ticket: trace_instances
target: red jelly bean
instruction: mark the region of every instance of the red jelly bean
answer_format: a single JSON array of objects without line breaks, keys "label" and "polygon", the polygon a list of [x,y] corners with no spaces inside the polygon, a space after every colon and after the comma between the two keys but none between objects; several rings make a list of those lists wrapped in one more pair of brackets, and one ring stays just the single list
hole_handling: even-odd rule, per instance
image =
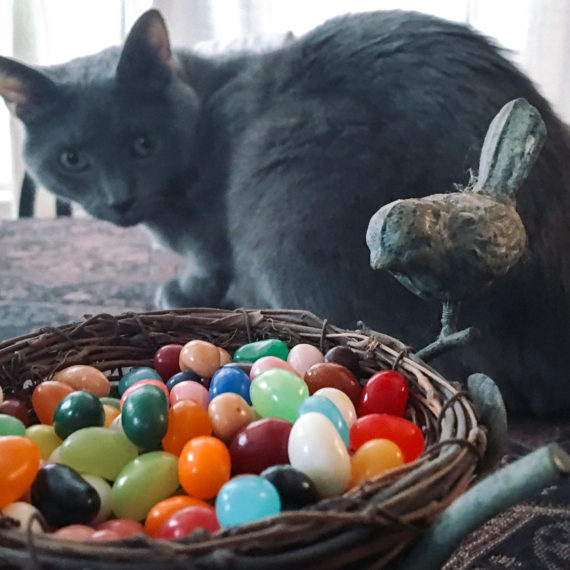
[{"label": "red jelly bean", "polygon": [[96,526],[95,530],[99,531],[104,530],[110,530],[117,534],[121,539],[130,537],[139,534],[145,534],[144,526],[141,523],[131,519],[113,519],[104,522]]},{"label": "red jelly bean", "polygon": [[153,366],[165,382],[172,376],[180,371],[179,361],[180,353],[182,349],[182,345],[172,344],[167,344],[158,349],[154,356],[153,362]]},{"label": "red jelly bean", "polygon": [[349,431],[350,444],[353,450],[357,450],[366,442],[373,439],[387,439],[394,442],[401,450],[404,456],[404,461],[407,463],[417,458],[423,451],[425,447],[425,442],[423,434],[419,427],[415,424],[403,418],[387,414],[370,414],[357,419]]},{"label": "red jelly bean", "polygon": [[203,506],[197,505],[182,508],[176,512],[164,522],[154,535],[155,539],[174,539],[189,535],[196,529],[200,527],[208,530],[212,532],[219,530],[220,526],[217,519],[215,510],[211,505]]},{"label": "red jelly bean", "polygon": [[5,414],[10,415],[18,419],[27,427],[29,424],[29,416],[28,409],[25,403],[20,400],[14,399],[6,399],[0,406],[0,414]]},{"label": "red jelly bean", "polygon": [[315,364],[308,369],[304,376],[304,380],[309,388],[309,393],[312,395],[318,390],[324,387],[334,387],[346,393],[353,403],[356,409],[358,405],[362,388],[359,382],[352,372],[343,366],[339,364],[328,362]]},{"label": "red jelly bean", "polygon": [[360,400],[357,409],[357,414],[359,417],[373,413],[385,413],[402,417],[407,403],[409,389],[406,381],[403,375],[396,371],[392,370],[385,370],[376,373],[370,378],[362,390]]}]

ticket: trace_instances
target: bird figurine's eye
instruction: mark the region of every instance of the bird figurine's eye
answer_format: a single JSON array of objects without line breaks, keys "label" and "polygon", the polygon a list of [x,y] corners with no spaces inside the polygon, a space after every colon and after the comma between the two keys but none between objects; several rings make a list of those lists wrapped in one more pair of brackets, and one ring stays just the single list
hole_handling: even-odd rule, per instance
[{"label": "bird figurine's eye", "polygon": [[152,155],[156,153],[158,149],[158,140],[155,138],[148,135],[139,135],[135,140],[132,147],[133,152],[136,157],[144,158]]},{"label": "bird figurine's eye", "polygon": [[88,168],[90,164],[89,159],[86,153],[72,149],[69,149],[62,152],[59,157],[59,164],[66,170],[72,172],[79,172]]}]

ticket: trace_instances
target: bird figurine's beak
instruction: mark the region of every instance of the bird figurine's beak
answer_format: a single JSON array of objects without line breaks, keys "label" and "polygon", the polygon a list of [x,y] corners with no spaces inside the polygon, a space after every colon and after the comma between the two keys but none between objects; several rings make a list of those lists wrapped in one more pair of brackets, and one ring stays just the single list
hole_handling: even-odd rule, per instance
[{"label": "bird figurine's beak", "polygon": [[389,256],[385,256],[381,250],[377,249],[371,252],[370,257],[370,264],[371,268],[375,270],[382,269],[388,269],[390,265],[390,260]]}]

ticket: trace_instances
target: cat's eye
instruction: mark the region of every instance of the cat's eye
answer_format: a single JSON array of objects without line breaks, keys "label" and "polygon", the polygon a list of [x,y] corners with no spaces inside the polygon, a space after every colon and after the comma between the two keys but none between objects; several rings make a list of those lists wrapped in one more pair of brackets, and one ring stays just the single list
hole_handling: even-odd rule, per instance
[{"label": "cat's eye", "polygon": [[67,170],[77,172],[84,170],[89,166],[89,162],[88,158],[86,154],[82,152],[74,150],[66,150],[60,154],[59,161],[62,166]]},{"label": "cat's eye", "polygon": [[141,135],[136,138],[133,144],[132,150],[135,156],[140,157],[147,157],[153,154],[157,151],[158,147],[158,142],[156,138],[146,135]]}]

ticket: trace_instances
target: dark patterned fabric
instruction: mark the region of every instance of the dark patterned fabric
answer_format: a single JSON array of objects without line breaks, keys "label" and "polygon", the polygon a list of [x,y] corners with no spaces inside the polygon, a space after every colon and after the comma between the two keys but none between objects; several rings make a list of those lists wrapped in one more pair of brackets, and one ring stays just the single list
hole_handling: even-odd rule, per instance
[{"label": "dark patterned fabric", "polygon": [[[36,219],[0,222],[0,341],[48,327],[80,320],[86,315],[102,313],[119,314],[128,311],[147,311],[152,309],[153,292],[158,283],[175,274],[180,269],[181,261],[171,254],[151,245],[151,240],[141,228],[121,229],[96,220],[67,218],[58,220]],[[527,503],[517,505],[494,518],[464,540],[445,565],[443,570],[492,570],[529,569],[570,570],[570,480],[564,480],[559,484],[544,490]],[[517,423],[511,426],[506,461],[510,461],[545,443],[557,441],[570,453],[570,417],[568,422],[556,425],[534,422]]]}]

